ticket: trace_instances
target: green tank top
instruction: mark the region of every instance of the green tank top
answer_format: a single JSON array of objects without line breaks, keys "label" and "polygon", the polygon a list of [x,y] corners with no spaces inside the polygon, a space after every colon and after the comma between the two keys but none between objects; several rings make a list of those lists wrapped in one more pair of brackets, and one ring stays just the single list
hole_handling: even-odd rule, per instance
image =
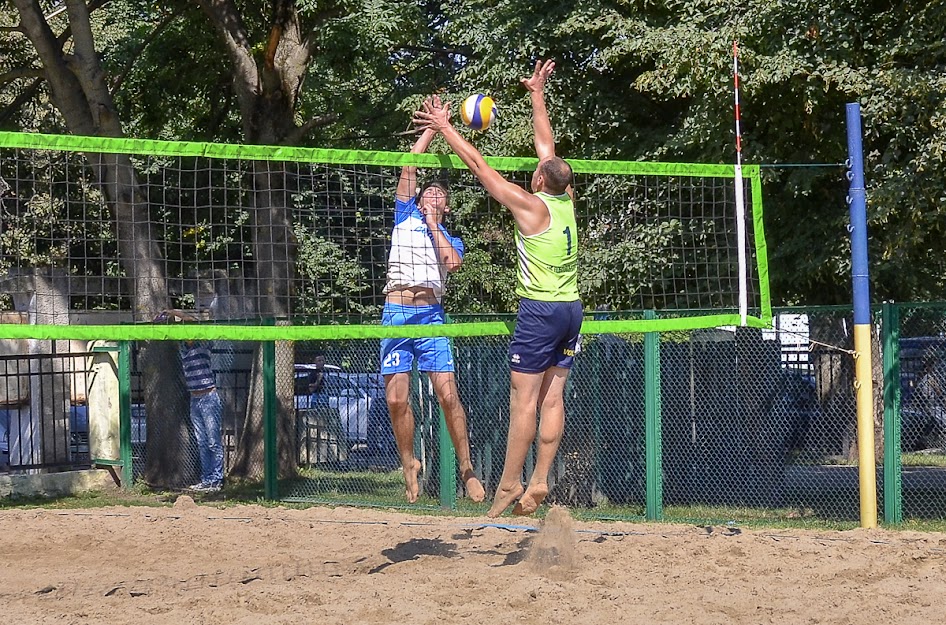
[{"label": "green tank top", "polygon": [[524,236],[516,226],[515,234],[518,256],[518,284],[516,292],[519,296],[540,301],[574,301],[579,299],[577,275],[578,242],[576,221],[573,203],[567,194],[554,196],[541,192],[534,194],[545,203],[550,213],[550,223],[547,231],[531,236]]}]

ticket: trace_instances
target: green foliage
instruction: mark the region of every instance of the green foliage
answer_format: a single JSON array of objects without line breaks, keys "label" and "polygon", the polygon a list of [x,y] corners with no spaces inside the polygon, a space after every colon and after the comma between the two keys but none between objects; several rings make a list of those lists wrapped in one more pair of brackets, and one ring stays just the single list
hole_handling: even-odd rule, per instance
[{"label": "green foliage", "polygon": [[126,132],[132,136],[159,139],[240,142],[241,121],[237,112],[231,69],[225,54],[200,10],[183,2],[170,3],[167,7],[155,10],[150,2],[130,1],[112,1],[104,12],[98,12],[100,28],[96,36],[106,69],[114,76],[116,87],[114,95]]},{"label": "green foliage", "polygon": [[326,315],[332,318],[338,313],[378,314],[377,307],[365,306],[360,299],[363,292],[369,289],[369,281],[365,267],[334,242],[316,236],[297,227],[294,232],[298,242],[297,266],[301,287],[296,293],[299,303],[295,312],[301,315]]},{"label": "green foliage", "polygon": [[[501,117],[488,132],[469,135],[484,155],[533,155],[529,101],[518,80],[529,74],[536,59],[553,58],[558,66],[546,90],[559,153],[567,158],[682,161],[729,163],[735,160],[732,79],[732,41],[739,41],[744,162],[763,164],[767,238],[775,303],[842,303],[850,301],[847,183],[842,164],[846,158],[845,104],[858,101],[863,108],[873,298],[916,299],[946,298],[946,222],[943,162],[946,151],[946,9],[943,2],[848,0],[826,3],[809,0],[677,0],[659,3],[642,0],[552,0],[537,5],[518,0],[425,0],[416,4],[387,0],[300,0],[294,3],[303,35],[314,36],[311,58],[292,113],[294,125],[330,115],[301,141],[311,146],[407,150],[410,112],[435,90],[456,104],[473,91],[495,97]],[[93,13],[95,35],[127,132],[133,136],[242,142],[245,127],[233,87],[236,70],[197,2],[181,0],[156,5],[145,0],[113,0]],[[452,277],[459,302],[484,309],[510,299],[511,273],[496,274],[512,233],[507,225],[468,223],[456,218],[471,252],[462,271]],[[658,269],[661,261],[642,254],[643,242],[661,236],[661,225],[621,246],[588,239],[584,288],[592,288],[604,278],[623,275],[631,291],[645,268]],[[0,86],[0,126],[57,132],[62,128],[43,86],[27,94],[32,78],[8,76]],[[253,50],[263,51],[272,26],[271,4],[236,2]],[[0,71],[40,68],[29,45],[18,32],[0,31]],[[1,25],[12,26],[16,15],[6,11]],[[59,33],[66,23],[61,15],[51,25]],[[491,303],[474,301],[478,292]]]}]

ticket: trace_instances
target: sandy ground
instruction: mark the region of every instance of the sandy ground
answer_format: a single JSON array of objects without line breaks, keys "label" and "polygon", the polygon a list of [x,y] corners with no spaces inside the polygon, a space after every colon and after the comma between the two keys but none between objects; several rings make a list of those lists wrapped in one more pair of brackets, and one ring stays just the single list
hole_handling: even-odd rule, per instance
[{"label": "sandy ground", "polygon": [[744,623],[921,624],[942,622],[946,597],[946,534],[856,530],[851,532],[758,530],[718,527],[574,522],[565,510],[553,509],[544,521],[503,518],[498,525],[483,519],[407,515],[396,511],[316,508],[301,510],[247,506],[221,508],[199,505],[182,495],[173,508],[108,508],[83,511],[0,510],[0,615],[5,623],[216,624],[316,623],[321,624],[592,623]]}]

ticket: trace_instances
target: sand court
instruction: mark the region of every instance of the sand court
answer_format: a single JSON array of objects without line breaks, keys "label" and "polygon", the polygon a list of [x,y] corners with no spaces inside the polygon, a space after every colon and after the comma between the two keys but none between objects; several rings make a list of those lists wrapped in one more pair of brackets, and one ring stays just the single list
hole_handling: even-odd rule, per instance
[{"label": "sand court", "polygon": [[683,525],[585,522],[573,520],[566,509],[551,508],[544,520],[507,517],[499,519],[415,515],[389,510],[315,507],[302,510],[245,505],[222,508],[200,505],[183,495],[172,508],[114,507],[83,510],[0,510],[0,603],[8,623],[254,623],[488,623],[619,623],[633,620],[649,623],[938,623],[946,600],[946,534],[882,530],[824,531],[770,530]]}]

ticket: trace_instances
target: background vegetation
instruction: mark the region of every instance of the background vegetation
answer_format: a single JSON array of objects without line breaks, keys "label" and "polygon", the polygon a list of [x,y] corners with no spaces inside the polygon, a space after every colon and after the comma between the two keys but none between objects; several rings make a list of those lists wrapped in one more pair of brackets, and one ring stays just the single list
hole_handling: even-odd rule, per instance
[{"label": "background vegetation", "polygon": [[[0,15],[0,129],[170,139],[406,150],[410,113],[428,93],[439,91],[455,101],[476,90],[493,94],[502,110],[498,126],[476,139],[479,149],[490,155],[531,155],[528,100],[518,83],[538,58],[554,58],[558,66],[548,94],[561,155],[576,158],[732,163],[734,159],[731,46],[740,41],[744,162],[762,164],[774,304],[831,304],[851,301],[844,161],[846,157],[845,103],[858,102],[863,106],[873,299],[918,300],[944,298],[944,154],[946,150],[946,3],[940,1],[814,0],[462,0],[276,0],[264,3],[235,0],[53,0],[5,0]],[[492,265],[485,258],[464,270],[487,273]],[[275,214],[273,228],[290,230]]]}]

